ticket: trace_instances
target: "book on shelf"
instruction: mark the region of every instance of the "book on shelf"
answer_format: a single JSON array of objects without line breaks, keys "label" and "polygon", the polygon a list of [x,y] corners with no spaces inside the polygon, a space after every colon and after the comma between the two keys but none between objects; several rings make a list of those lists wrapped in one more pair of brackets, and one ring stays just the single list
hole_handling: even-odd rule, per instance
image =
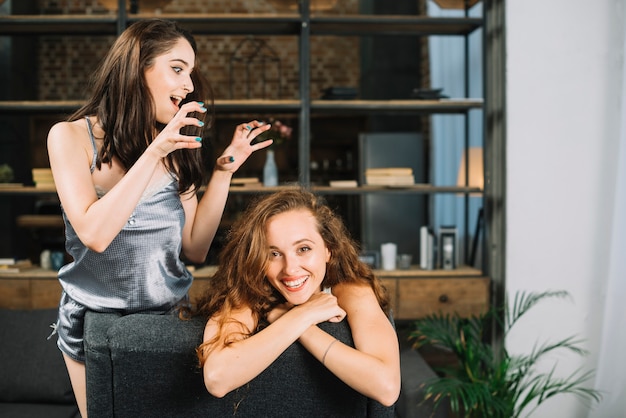
[{"label": "book on shelf", "polygon": [[365,181],[367,185],[392,186],[406,186],[415,184],[412,167],[384,167],[382,168],[368,168],[365,172]]},{"label": "book on shelf", "polygon": [[5,273],[18,273],[23,271],[28,270],[33,268],[31,261],[27,259],[23,260],[17,260],[8,258],[2,258],[0,261],[0,274]]},{"label": "book on shelf", "polygon": [[368,176],[413,176],[413,172],[412,168],[408,167],[381,167],[379,168],[367,168],[365,171],[365,175]]},{"label": "book on shelf", "polygon": [[231,181],[231,186],[238,187],[258,187],[262,186],[262,183],[258,177],[242,177],[240,178],[232,178]]},{"label": "book on shelf", "polygon": [[356,180],[331,180],[329,181],[329,185],[330,187],[341,188],[345,188],[358,187],[358,184]]},{"label": "book on shelf", "polygon": [[35,187],[40,188],[55,188],[53,177],[51,171],[51,169],[47,168],[32,168],[32,174],[33,182],[35,183]]},{"label": "book on shelf", "polygon": [[410,176],[366,176],[366,185],[389,186],[408,186],[415,185],[414,178],[411,174]]}]

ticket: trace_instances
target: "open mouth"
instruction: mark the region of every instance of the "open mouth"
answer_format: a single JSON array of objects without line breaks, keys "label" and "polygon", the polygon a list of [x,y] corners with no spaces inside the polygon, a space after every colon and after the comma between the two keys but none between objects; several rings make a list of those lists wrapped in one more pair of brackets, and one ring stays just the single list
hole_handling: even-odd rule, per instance
[{"label": "open mouth", "polygon": [[176,96],[170,96],[170,101],[171,99],[172,103],[178,107],[180,107],[180,104],[182,101],[183,100],[182,97]]},{"label": "open mouth", "polygon": [[283,283],[285,287],[289,290],[297,290],[304,286],[304,285],[307,281],[309,277],[305,276],[298,279],[289,281],[283,280]]}]

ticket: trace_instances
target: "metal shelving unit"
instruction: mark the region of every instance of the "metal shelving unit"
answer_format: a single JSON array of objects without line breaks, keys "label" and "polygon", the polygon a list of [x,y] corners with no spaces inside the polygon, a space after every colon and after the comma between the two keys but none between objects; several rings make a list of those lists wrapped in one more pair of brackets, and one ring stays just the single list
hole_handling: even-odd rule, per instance
[{"label": "metal shelving unit", "polygon": [[[459,193],[466,194],[484,191],[466,187],[435,187],[428,185],[417,185],[410,187],[380,187],[364,186],[352,188],[338,188],[322,186],[311,186],[310,159],[311,144],[310,127],[312,115],[336,115],[340,116],[378,114],[460,114],[466,117],[470,110],[484,108],[483,99],[456,98],[444,100],[311,100],[309,66],[311,37],[328,35],[339,36],[394,36],[398,35],[429,36],[433,35],[466,37],[485,25],[484,18],[461,17],[457,18],[439,18],[420,16],[392,15],[347,15],[337,16],[312,14],[309,10],[309,0],[301,0],[300,13],[263,14],[159,14],[162,18],[175,20],[196,35],[280,35],[297,36],[299,40],[299,100],[215,100],[215,111],[219,114],[272,113],[282,112],[298,115],[300,130],[298,137],[298,183],[324,194],[355,195],[372,193],[413,194]],[[120,0],[117,14],[70,15],[18,15],[0,16],[0,36],[26,36],[31,37],[53,35],[82,36],[92,35],[115,36],[134,22],[154,15],[126,13],[124,0]],[[69,113],[81,106],[81,101],[28,101],[0,101],[0,115],[14,115],[38,113]],[[55,193],[31,187],[18,189],[0,188],[0,195],[18,196]],[[231,187],[233,193],[260,193],[275,190],[271,188],[260,189]]]}]

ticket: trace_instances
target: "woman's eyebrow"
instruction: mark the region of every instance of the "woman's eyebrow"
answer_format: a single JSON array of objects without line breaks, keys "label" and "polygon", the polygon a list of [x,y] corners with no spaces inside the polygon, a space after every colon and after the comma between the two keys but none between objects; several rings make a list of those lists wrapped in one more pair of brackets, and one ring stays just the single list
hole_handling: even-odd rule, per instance
[{"label": "woman's eyebrow", "polygon": [[170,60],[171,64],[173,62],[179,62],[188,67],[190,66],[188,62],[183,59],[179,58],[175,58]]},{"label": "woman's eyebrow", "polygon": [[[304,243],[314,243],[314,241],[308,238],[302,238],[293,242],[291,245],[294,246],[300,245]],[[278,249],[278,247],[274,245],[270,245],[270,249]]]}]

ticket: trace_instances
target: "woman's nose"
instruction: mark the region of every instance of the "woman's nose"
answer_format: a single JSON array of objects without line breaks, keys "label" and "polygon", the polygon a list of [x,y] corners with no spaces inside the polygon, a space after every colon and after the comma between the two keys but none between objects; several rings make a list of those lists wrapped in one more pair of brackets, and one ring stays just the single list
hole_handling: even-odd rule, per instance
[{"label": "woman's nose", "polygon": [[188,94],[194,91],[194,86],[193,81],[190,76],[187,81],[184,83],[183,88]]},{"label": "woman's nose", "polygon": [[299,265],[297,257],[294,255],[286,255],[284,258],[284,263],[283,268],[284,272],[288,275],[290,275],[298,271]]}]

